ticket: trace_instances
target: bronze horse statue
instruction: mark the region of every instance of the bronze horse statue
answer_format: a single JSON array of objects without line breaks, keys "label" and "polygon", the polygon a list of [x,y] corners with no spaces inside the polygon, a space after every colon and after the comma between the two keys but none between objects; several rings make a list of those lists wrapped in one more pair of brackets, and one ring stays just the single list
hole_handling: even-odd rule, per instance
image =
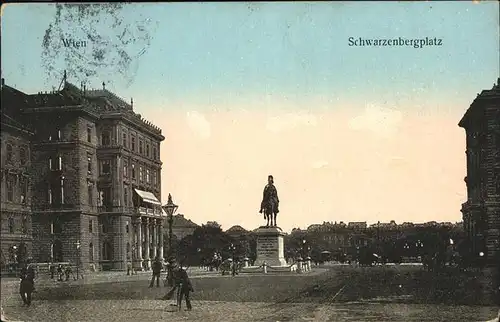
[{"label": "bronze horse statue", "polygon": [[267,227],[272,226],[277,227],[276,219],[279,212],[279,200],[276,188],[274,185],[273,176],[269,174],[268,179],[268,184],[264,187],[263,198],[260,209],[259,213],[264,214],[264,219],[267,219]]}]

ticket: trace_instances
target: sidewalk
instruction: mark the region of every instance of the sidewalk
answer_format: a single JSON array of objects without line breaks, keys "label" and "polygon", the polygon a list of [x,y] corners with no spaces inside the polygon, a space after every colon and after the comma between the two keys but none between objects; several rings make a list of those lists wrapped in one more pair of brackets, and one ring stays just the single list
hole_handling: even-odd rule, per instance
[{"label": "sidewalk", "polygon": [[[153,273],[150,271],[137,272],[137,274],[131,275],[127,275],[126,271],[107,271],[105,272],[95,272],[84,274],[83,279],[73,280],[72,275],[68,281],[57,281],[57,278],[51,279],[48,274],[36,278],[35,283],[35,287],[38,289],[50,287],[62,287],[70,285],[84,285],[111,282],[119,282],[149,280]],[[17,294],[19,285],[19,278],[12,277],[0,278],[0,284],[1,298]],[[187,270],[190,277],[194,277],[212,275],[220,275],[220,272],[213,271],[211,272],[205,270],[197,267],[192,267]],[[161,277],[162,281],[166,276],[166,272],[162,272]]]}]

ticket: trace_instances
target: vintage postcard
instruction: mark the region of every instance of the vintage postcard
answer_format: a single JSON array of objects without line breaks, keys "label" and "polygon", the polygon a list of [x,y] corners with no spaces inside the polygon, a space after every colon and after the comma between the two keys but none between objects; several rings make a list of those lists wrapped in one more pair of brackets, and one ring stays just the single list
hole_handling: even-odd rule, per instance
[{"label": "vintage postcard", "polygon": [[9,4],[1,6],[1,321],[500,321],[500,108],[499,7],[498,1],[346,2],[41,3]]}]

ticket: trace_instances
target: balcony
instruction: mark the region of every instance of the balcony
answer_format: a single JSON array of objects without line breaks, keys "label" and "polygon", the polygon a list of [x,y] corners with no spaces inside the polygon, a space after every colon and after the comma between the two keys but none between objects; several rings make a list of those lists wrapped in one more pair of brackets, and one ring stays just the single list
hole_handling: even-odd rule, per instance
[{"label": "balcony", "polygon": [[137,207],[135,213],[142,216],[146,216],[163,217],[163,212],[161,209],[157,209],[144,207]]},{"label": "balcony", "polygon": [[77,210],[79,206],[74,204],[42,204],[40,205],[34,205],[32,206],[32,210],[38,212],[71,212]]}]

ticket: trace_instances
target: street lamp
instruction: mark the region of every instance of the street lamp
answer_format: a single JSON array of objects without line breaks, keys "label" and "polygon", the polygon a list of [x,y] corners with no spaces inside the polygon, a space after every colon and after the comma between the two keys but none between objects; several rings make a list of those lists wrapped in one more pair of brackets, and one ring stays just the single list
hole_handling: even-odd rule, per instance
[{"label": "street lamp", "polygon": [[163,208],[166,212],[168,216],[168,230],[169,228],[168,243],[169,248],[168,251],[168,267],[167,276],[168,284],[169,286],[173,286],[173,281],[172,266],[173,262],[172,239],[172,231],[173,219],[173,215],[178,208],[178,206],[177,205],[173,203],[171,194],[169,192],[167,204],[163,206]]},{"label": "street lamp", "polygon": [[234,276],[236,275],[235,258],[235,252],[236,248],[233,243],[231,243],[230,248],[232,260],[232,267],[231,272],[232,270],[232,276]]},{"label": "street lamp", "polygon": [[77,274],[77,279],[79,279],[79,274],[80,258],[80,247],[81,245],[79,240],[74,244],[76,245],[77,253],[77,264],[76,271],[77,269],[76,276]]}]

